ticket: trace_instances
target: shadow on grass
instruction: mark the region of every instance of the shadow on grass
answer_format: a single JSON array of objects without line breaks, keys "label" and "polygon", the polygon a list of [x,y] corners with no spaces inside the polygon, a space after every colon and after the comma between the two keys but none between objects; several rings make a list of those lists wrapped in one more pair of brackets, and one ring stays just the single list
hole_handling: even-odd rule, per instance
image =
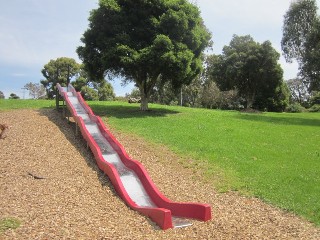
[{"label": "shadow on grass", "polygon": [[116,105],[118,104],[112,105],[101,105],[93,103],[88,102],[93,111],[97,116],[104,117],[126,118],[135,118],[156,117],[164,117],[171,114],[176,114],[180,113],[180,112],[164,108],[151,107],[149,111],[141,111],[139,105],[135,104],[129,105]]},{"label": "shadow on grass", "polygon": [[[319,114],[319,119],[313,118],[309,118],[299,117],[298,115],[288,116],[282,116],[279,112],[279,115],[275,116],[267,116],[263,114],[240,114],[236,117],[243,120],[262,122],[264,122],[273,124],[286,125],[294,125],[307,126],[311,126],[320,127],[320,116]],[[314,113],[310,113],[311,116]]]}]

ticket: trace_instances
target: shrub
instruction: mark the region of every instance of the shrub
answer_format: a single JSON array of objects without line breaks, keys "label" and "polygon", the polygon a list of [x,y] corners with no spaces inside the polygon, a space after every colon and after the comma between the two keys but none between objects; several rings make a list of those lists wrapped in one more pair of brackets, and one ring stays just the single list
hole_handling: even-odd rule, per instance
[{"label": "shrub", "polygon": [[310,100],[311,105],[313,105],[318,104],[316,105],[320,104],[320,91],[318,92],[314,92],[313,91],[312,96]]},{"label": "shrub", "polygon": [[310,113],[311,112],[320,112],[320,104],[315,104],[310,108],[308,109]]},{"label": "shrub", "polygon": [[114,100],[117,101],[123,102],[127,102],[128,100],[128,98],[126,97],[120,96],[116,96]]},{"label": "shrub", "polygon": [[290,104],[286,109],[286,112],[297,113],[303,112],[307,110],[306,109],[298,103],[292,103],[294,104]]}]

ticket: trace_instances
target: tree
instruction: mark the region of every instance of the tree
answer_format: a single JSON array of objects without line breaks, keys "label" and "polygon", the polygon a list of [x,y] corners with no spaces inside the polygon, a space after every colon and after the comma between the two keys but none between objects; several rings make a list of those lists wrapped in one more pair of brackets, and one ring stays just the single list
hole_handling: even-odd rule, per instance
[{"label": "tree", "polygon": [[98,95],[99,101],[107,101],[114,100],[115,96],[115,94],[112,86],[109,82],[103,81],[99,84],[98,88]]},{"label": "tree", "polygon": [[317,11],[316,0],[297,0],[292,2],[289,8],[284,17],[283,30],[283,36],[281,42],[282,51],[284,56],[289,63],[294,59],[296,59],[300,65],[303,63],[303,59],[306,49],[306,42],[309,34],[314,25],[317,18]]},{"label": "tree", "polygon": [[202,86],[202,80],[200,76],[196,78],[188,85],[183,85],[181,89],[180,100],[183,106],[187,106],[196,107],[200,105],[201,100],[200,100],[203,87]]},{"label": "tree", "polygon": [[45,65],[41,71],[46,80],[42,80],[41,83],[45,87],[47,94],[48,98],[51,99],[54,97],[56,84],[59,83],[63,86],[66,86],[68,81],[72,80],[71,79],[79,74],[80,66],[74,59],[65,57],[60,57],[62,58],[58,58],[55,60],[51,60]]},{"label": "tree", "polygon": [[292,2],[289,9],[284,16],[283,35],[281,43],[283,53],[287,61],[290,62],[294,59],[296,59],[299,65],[300,72],[299,73],[308,87],[309,92],[320,90],[320,20],[317,14],[317,7],[316,0],[298,0],[293,2]]},{"label": "tree", "polygon": [[91,100],[98,101],[96,100],[103,101],[107,101],[114,100],[115,96],[115,94],[112,85],[105,80],[98,83],[92,82],[88,82],[86,85],[82,86],[80,90],[81,94],[85,100]]},{"label": "tree", "polygon": [[201,100],[203,107],[211,109],[219,108],[219,104],[218,104],[220,97],[221,94],[220,90],[217,85],[214,81],[209,81],[205,83],[202,94]]},{"label": "tree", "polygon": [[99,98],[98,91],[94,89],[89,87],[90,86],[83,86],[81,89],[81,94],[84,99],[88,101],[97,101]]},{"label": "tree", "polygon": [[316,105],[314,104],[320,105],[320,92],[313,92],[310,100],[311,105]]},{"label": "tree", "polygon": [[184,84],[188,84],[202,71],[202,53],[206,47],[210,45],[210,34],[204,25],[198,7],[184,0],[100,0],[98,9],[93,10],[89,18],[89,28],[84,34],[81,40],[85,46],[78,47],[77,51],[80,58],[83,62],[91,80],[97,81],[102,80],[106,73],[123,77],[125,82],[133,81],[140,90],[141,100],[141,110],[147,110],[150,95],[157,81],[170,82],[175,89],[179,89]]},{"label": "tree", "polygon": [[[171,83],[170,82],[162,81],[162,79],[159,79],[156,83],[152,91],[150,98],[150,102],[158,103],[168,105],[173,105],[171,104],[177,105],[178,99],[177,94],[172,87]],[[139,96],[141,95],[139,90],[138,88]]]},{"label": "tree", "polygon": [[254,103],[253,107],[256,109],[262,110],[264,111],[283,112],[289,104],[290,96],[290,92],[286,83],[285,82],[281,82],[274,90],[274,92],[271,97],[268,92],[269,91],[261,91],[256,97],[255,103]]},{"label": "tree", "polygon": [[0,92],[0,99],[5,99],[4,93],[1,91]]},{"label": "tree", "polygon": [[82,87],[87,86],[89,85],[89,81],[87,72],[84,69],[83,65],[80,65],[79,74],[77,74],[75,80],[71,82],[72,86],[74,87],[77,92],[80,92],[82,88]]},{"label": "tree", "polygon": [[139,98],[140,96],[140,92],[138,88],[133,88],[130,94],[127,93],[126,96],[126,98]]},{"label": "tree", "polygon": [[265,99],[274,97],[277,89],[282,83],[283,71],[278,61],[280,54],[274,49],[269,41],[266,41],[261,44],[254,41],[250,35],[244,36],[240,36],[234,35],[229,45],[224,47],[222,55],[213,56],[209,60],[208,68],[209,67],[213,68],[208,71],[216,82],[221,91],[237,89],[240,97],[246,98],[246,107],[249,108],[253,107],[257,98],[261,99],[261,98]]},{"label": "tree", "polygon": [[19,99],[21,98],[14,93],[11,93],[9,97],[9,99]]},{"label": "tree", "polygon": [[305,79],[306,84],[309,86],[309,90],[310,92],[315,91],[320,91],[320,19],[318,19],[314,25],[313,29],[311,31],[308,36],[305,45],[305,49],[306,47],[305,53],[303,57],[303,64],[301,68],[301,72]]},{"label": "tree", "polygon": [[46,94],[46,91],[43,85],[41,85],[38,83],[34,83],[30,82],[25,85],[24,88],[29,91],[29,96],[33,98],[34,99],[44,98]]},{"label": "tree", "polygon": [[307,102],[308,102],[310,98],[310,94],[309,94],[307,85],[302,82],[304,81],[300,78],[295,78],[287,81],[287,84],[289,91],[290,89],[291,101],[296,102],[297,102],[302,105],[305,106]]}]

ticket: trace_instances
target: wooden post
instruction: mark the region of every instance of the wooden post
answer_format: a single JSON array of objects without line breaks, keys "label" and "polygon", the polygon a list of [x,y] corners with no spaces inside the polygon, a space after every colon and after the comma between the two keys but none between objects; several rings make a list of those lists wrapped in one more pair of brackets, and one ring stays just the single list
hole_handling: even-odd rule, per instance
[{"label": "wooden post", "polygon": [[77,137],[78,135],[78,123],[76,121],[76,133],[75,133]]},{"label": "wooden post", "polygon": [[56,89],[56,98],[55,96],[56,102],[56,109],[59,110],[59,92],[57,87]]}]

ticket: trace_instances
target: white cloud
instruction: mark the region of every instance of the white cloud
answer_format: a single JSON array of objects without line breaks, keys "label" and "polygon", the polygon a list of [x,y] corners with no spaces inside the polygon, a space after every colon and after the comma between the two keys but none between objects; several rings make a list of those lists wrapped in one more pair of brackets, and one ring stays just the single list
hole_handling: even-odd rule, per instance
[{"label": "white cloud", "polygon": [[25,73],[14,73],[10,74],[12,77],[25,77],[28,75]]}]

